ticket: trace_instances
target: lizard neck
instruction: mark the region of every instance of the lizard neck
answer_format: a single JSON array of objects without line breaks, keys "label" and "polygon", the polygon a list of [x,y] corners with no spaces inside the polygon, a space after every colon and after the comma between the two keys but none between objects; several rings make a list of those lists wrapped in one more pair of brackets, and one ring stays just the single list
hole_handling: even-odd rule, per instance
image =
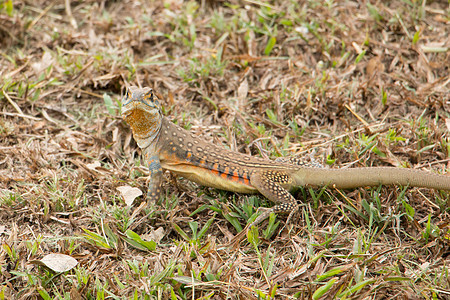
[{"label": "lizard neck", "polygon": [[141,110],[135,110],[124,117],[125,121],[129,124],[132,130],[134,138],[140,148],[143,149],[147,148],[159,135],[162,123],[162,116],[159,110],[155,110],[150,112],[145,112]]}]

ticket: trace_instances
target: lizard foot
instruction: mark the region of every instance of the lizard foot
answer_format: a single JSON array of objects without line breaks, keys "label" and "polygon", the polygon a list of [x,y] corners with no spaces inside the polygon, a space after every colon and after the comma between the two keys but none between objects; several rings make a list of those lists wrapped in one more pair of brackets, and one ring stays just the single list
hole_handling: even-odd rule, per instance
[{"label": "lizard foot", "polygon": [[298,212],[299,208],[298,206],[290,212],[286,221],[284,225],[279,232],[281,233],[289,223],[290,222],[293,215],[297,212]]}]

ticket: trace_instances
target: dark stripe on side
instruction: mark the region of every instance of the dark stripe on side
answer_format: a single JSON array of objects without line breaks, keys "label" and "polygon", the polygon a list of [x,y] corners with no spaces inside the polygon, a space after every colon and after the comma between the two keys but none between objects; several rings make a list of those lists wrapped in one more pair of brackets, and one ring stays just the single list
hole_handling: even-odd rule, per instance
[{"label": "dark stripe on side", "polygon": [[217,167],[217,169],[219,176],[223,174],[225,172],[225,168],[219,163]]}]

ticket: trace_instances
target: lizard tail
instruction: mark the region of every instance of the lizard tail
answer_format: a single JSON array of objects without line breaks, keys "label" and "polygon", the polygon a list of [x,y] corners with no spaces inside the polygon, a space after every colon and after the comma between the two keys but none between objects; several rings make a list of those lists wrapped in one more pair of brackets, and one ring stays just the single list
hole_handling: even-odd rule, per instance
[{"label": "lizard tail", "polygon": [[396,185],[427,188],[441,190],[450,190],[450,176],[443,175],[425,171],[413,169],[386,167],[376,167],[339,169],[311,168],[303,167],[296,170],[292,175],[295,186],[333,186],[344,189],[348,189],[367,186],[390,185]]}]

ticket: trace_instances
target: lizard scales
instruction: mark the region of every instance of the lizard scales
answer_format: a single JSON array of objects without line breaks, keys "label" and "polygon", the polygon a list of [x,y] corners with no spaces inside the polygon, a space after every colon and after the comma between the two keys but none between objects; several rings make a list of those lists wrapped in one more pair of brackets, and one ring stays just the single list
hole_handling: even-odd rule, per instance
[{"label": "lizard scales", "polygon": [[255,193],[259,192],[275,203],[280,203],[259,217],[254,223],[260,222],[271,212],[290,212],[298,207],[298,201],[287,191],[296,186],[333,186],[344,189],[367,186],[388,185],[397,185],[428,188],[440,190],[450,190],[450,177],[438,174],[420,170],[389,167],[368,167],[344,169],[329,169],[302,163],[295,158],[278,161],[267,160],[232,151],[226,149],[204,141],[188,131],[173,123],[162,115],[161,107],[159,101],[150,88],[129,87],[122,101],[122,116],[132,129],[134,138],[141,149],[145,160],[148,165],[150,176],[148,194],[149,201],[157,201],[161,193],[162,170],[165,169],[202,185],[234,192],[247,193]]}]

